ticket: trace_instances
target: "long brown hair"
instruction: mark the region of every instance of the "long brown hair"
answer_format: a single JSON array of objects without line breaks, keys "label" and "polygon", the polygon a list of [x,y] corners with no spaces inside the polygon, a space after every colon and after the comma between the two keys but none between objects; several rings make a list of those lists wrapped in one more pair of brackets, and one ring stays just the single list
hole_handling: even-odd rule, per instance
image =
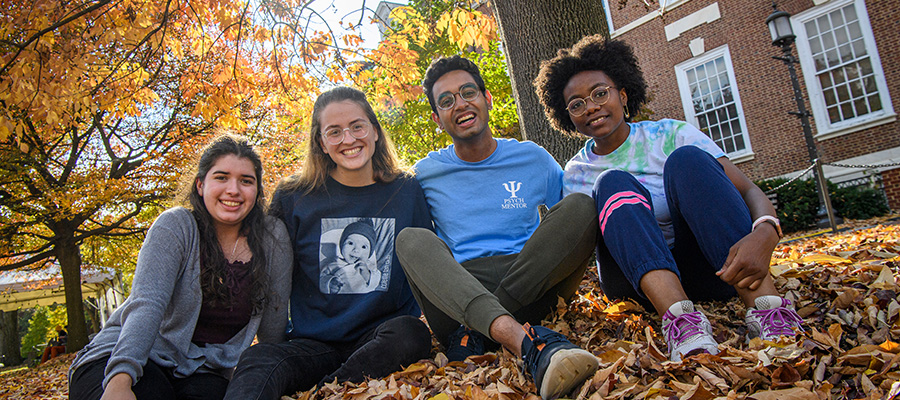
[{"label": "long brown hair", "polygon": [[262,182],[263,169],[260,157],[245,138],[229,134],[223,134],[213,139],[204,149],[199,159],[186,201],[197,222],[200,234],[201,288],[204,300],[226,305],[231,303],[231,295],[225,279],[227,264],[227,260],[218,240],[212,218],[197,187],[197,182],[203,180],[218,160],[225,156],[230,155],[249,160],[253,164],[257,185],[256,203],[241,223],[240,234],[246,236],[252,255],[249,266],[252,279],[251,288],[251,302],[253,314],[257,315],[269,300],[266,295],[270,286],[266,272],[266,259],[263,243],[266,232],[265,221],[266,204]]},{"label": "long brown hair", "polygon": [[322,111],[330,104],[342,101],[350,101],[358,105],[364,112],[380,139],[375,142],[375,149],[372,159],[374,178],[375,182],[391,182],[404,172],[393,143],[380,124],[374,111],[362,91],[350,87],[340,86],[325,92],[318,96],[313,108],[308,146],[308,154],[303,167],[300,172],[284,179],[280,182],[276,191],[292,191],[301,189],[307,193],[323,188],[328,177],[337,166],[329,155],[325,153],[320,137],[322,128],[320,119]]}]

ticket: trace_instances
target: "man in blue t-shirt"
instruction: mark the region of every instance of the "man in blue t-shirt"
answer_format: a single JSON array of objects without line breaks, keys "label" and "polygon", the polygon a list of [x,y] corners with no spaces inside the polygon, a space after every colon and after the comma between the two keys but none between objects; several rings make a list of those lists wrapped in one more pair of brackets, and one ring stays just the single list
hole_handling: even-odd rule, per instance
[{"label": "man in blue t-shirt", "polygon": [[[543,399],[552,399],[569,392],[593,374],[599,363],[592,354],[572,344],[562,335],[537,324],[556,307],[558,297],[570,299],[580,284],[596,241],[597,216],[593,201],[589,196],[576,193],[561,200],[563,173],[559,165],[546,150],[531,142],[493,138],[488,116],[493,101],[476,65],[468,59],[456,56],[436,60],[428,69],[423,85],[433,111],[432,119],[452,137],[453,145],[430,154],[416,164],[416,176],[422,186],[434,222],[435,232],[419,228],[406,228],[397,236],[396,251],[416,297],[434,334],[444,347],[450,361],[461,361],[471,355],[483,354],[486,346],[500,344],[522,358]],[[551,208],[542,219],[538,208],[541,204]]]}]

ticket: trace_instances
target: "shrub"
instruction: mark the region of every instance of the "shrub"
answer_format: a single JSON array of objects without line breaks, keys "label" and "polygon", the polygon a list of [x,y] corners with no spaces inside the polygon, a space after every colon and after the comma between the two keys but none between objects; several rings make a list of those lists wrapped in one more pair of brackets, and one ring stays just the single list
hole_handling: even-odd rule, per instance
[{"label": "shrub", "polygon": [[[819,206],[819,202],[815,182],[811,180],[796,180],[790,184],[777,190],[777,216],[781,222],[783,231],[787,233],[806,229],[810,226],[815,224]],[[789,180],[780,178],[756,183],[764,192],[781,185]]]},{"label": "shrub", "polygon": [[35,307],[34,313],[29,320],[27,331],[22,339],[21,346],[21,353],[28,358],[30,352],[32,357],[36,355],[39,357],[42,352],[40,345],[47,344],[50,339],[56,336],[55,326],[66,326],[66,306],[58,305],[49,307],[39,306]]},{"label": "shrub", "polygon": [[[783,231],[787,233],[807,229],[815,224],[819,210],[819,202],[816,182],[812,179],[801,179],[777,190],[777,215],[781,222]],[[840,188],[828,181],[829,193],[831,197],[833,207],[837,215],[853,219],[864,219],[884,215],[890,211],[886,203],[883,193],[876,189],[865,186]],[[787,182],[784,178],[755,182],[761,189],[766,192]]]},{"label": "shrub", "polygon": [[890,210],[886,202],[884,194],[879,190],[864,186],[834,189],[831,198],[834,208],[844,217],[854,219],[866,219],[887,214]]}]

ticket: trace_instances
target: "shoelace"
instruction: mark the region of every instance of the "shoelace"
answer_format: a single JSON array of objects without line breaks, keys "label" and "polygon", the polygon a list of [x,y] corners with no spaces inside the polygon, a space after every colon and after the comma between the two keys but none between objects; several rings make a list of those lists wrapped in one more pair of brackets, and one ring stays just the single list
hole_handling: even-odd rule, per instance
[{"label": "shoelace", "polygon": [[702,322],[701,312],[696,311],[695,312],[687,313],[681,315],[672,320],[667,326],[667,337],[668,341],[672,347],[676,347],[686,340],[703,332],[700,326]]},{"label": "shoelace", "polygon": [[777,307],[773,309],[755,310],[749,311],[755,316],[760,319],[760,324],[763,331],[763,336],[768,337],[774,335],[785,335],[790,336],[794,335],[793,327],[800,327],[802,320],[794,310],[784,307]]},{"label": "shoelace", "polygon": [[535,351],[527,352],[527,354],[523,354],[523,359],[526,368],[537,365],[540,354],[547,344],[548,345],[559,342],[565,342],[568,340],[562,335],[557,333],[555,334],[551,334],[547,337],[540,336],[530,324],[526,323],[523,328],[527,336],[531,341]]},{"label": "shoelace", "polygon": [[527,323],[522,327],[525,332],[527,337],[531,340],[533,346],[536,351],[527,352],[527,354],[523,354],[524,367],[529,370],[531,365],[536,365],[540,352],[541,347],[546,344],[546,340],[538,335],[530,324]]}]

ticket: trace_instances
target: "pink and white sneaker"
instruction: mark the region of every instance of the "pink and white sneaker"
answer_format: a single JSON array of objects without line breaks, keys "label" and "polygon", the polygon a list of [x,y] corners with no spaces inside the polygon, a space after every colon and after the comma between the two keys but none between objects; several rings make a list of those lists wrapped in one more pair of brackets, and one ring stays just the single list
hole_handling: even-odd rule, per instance
[{"label": "pink and white sneaker", "polygon": [[685,356],[703,353],[719,354],[718,345],[713,336],[710,322],[701,311],[696,311],[692,301],[684,300],[673,304],[662,317],[663,324],[662,328],[670,354],[669,360],[678,362]]},{"label": "pink and white sneaker", "polygon": [[795,337],[798,331],[803,331],[801,325],[803,320],[795,311],[790,300],[778,296],[770,295],[757,297],[754,302],[757,307],[748,309],[745,319],[748,329],[747,340],[758,337],[764,340],[775,340],[780,336],[784,336]]}]

